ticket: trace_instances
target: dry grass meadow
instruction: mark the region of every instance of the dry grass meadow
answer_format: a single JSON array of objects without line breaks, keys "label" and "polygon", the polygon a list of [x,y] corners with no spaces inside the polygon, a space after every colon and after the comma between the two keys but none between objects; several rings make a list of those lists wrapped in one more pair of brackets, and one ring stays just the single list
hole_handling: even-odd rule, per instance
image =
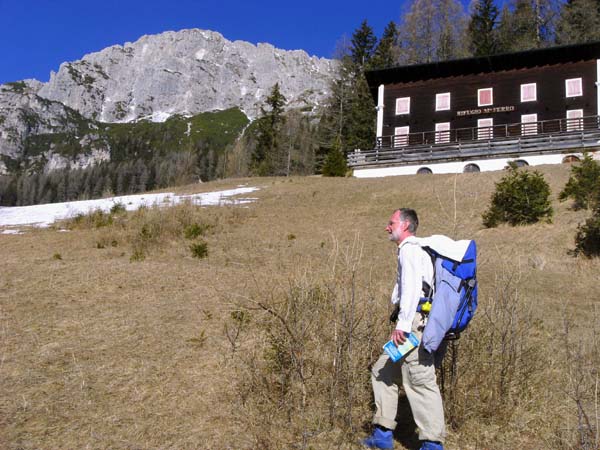
[{"label": "dry grass meadow", "polygon": [[[598,405],[600,261],[569,257],[577,225],[587,216],[556,200],[569,175],[569,166],[541,167],[553,190],[554,223],[484,230],[480,219],[501,173],[392,177],[383,179],[267,178],[215,182],[179,189],[186,193],[232,188],[241,182],[260,187],[255,204],[241,206],[197,208],[190,205],[116,214],[104,225],[98,217],[69,222],[70,232],[32,229],[23,235],[0,235],[0,449],[359,449],[358,440],[367,434],[372,412],[369,371],[389,333],[388,304],[395,271],[395,250],[383,230],[393,209],[407,205],[420,212],[420,235],[440,234],[477,240],[479,248],[480,309],[469,330],[450,351],[440,374],[449,424],[448,449],[497,449],[598,448]],[[405,398],[401,402],[395,449],[413,449],[418,445]],[[205,242],[208,256],[194,258],[190,246]]]}]

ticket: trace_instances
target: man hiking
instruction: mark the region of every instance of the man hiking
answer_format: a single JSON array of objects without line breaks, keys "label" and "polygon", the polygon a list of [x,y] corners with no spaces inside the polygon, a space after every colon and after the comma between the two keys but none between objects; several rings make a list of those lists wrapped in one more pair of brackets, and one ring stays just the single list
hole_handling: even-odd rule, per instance
[{"label": "man hiking", "polygon": [[[376,410],[373,420],[375,428],[372,434],[362,442],[368,448],[393,449],[393,431],[397,424],[396,419],[399,389],[398,382],[401,380],[413,414],[414,420],[419,430],[419,438],[422,442],[421,450],[442,450],[445,433],[444,414],[441,395],[436,380],[434,354],[427,351],[421,344],[397,363],[393,363],[385,351],[373,366],[371,377]],[[401,208],[393,212],[386,229],[390,240],[398,245],[398,263],[397,278],[391,300],[396,307],[392,318],[397,324],[390,338],[397,345],[403,344],[411,332],[421,340],[427,318],[426,314],[417,311],[420,298],[426,296],[423,291],[424,283],[429,286],[433,286],[433,267],[431,258],[418,243],[415,235],[418,225],[417,213],[413,209]]]}]

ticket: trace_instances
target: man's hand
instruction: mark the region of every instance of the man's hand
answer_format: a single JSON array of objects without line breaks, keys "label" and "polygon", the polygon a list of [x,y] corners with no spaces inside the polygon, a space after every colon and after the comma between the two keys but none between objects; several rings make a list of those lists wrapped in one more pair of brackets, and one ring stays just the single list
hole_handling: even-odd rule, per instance
[{"label": "man's hand", "polygon": [[406,340],[406,335],[403,331],[399,330],[394,330],[391,335],[391,339],[397,346],[403,344]]}]

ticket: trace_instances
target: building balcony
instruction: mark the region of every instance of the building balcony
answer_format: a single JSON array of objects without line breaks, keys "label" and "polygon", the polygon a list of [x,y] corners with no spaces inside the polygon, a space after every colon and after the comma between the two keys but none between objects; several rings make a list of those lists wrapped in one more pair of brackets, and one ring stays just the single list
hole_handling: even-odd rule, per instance
[{"label": "building balcony", "polygon": [[503,157],[509,157],[517,159],[521,156],[576,152],[600,149],[600,116],[588,116],[579,118],[561,119],[522,123],[496,125],[488,127],[452,129],[444,131],[419,132],[402,135],[378,137],[374,150],[356,150],[348,154],[348,165],[353,168],[364,168],[372,166],[411,165]]}]

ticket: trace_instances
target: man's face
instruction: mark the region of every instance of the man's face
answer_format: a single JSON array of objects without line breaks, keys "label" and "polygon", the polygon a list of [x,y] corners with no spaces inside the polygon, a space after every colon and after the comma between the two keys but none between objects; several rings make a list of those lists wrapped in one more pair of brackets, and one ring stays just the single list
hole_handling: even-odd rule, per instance
[{"label": "man's face", "polygon": [[402,221],[400,217],[400,212],[396,211],[391,217],[385,230],[387,231],[389,236],[389,240],[398,243],[400,242],[407,227],[406,222]]}]

